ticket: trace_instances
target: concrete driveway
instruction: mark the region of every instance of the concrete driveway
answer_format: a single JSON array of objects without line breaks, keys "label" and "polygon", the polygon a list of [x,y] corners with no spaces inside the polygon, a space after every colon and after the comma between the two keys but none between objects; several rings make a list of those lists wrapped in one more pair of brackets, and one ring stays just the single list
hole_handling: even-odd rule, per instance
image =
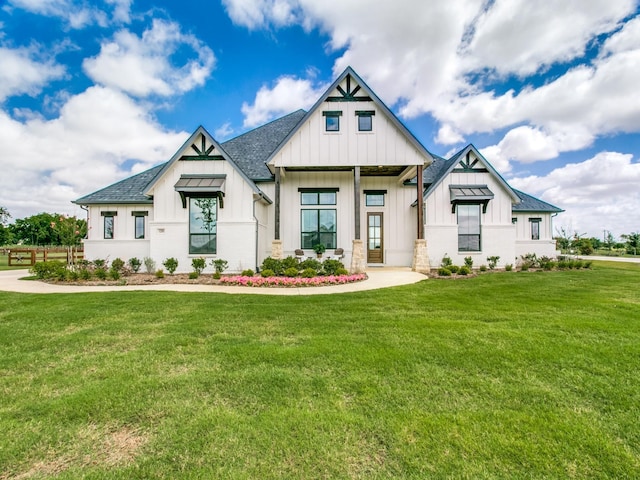
[{"label": "concrete driveway", "polygon": [[0,271],[0,291],[6,291],[22,293],[38,293],[42,294],[61,293],[75,293],[117,291],[157,291],[202,292],[237,294],[288,295],[306,295],[329,294],[364,291],[416,283],[427,278],[425,275],[411,271],[410,268],[369,268],[366,272],[369,278],[364,281],[341,285],[298,288],[266,288],[233,286],[182,284],[135,285],[127,286],[84,286],[51,284],[39,281],[19,279],[30,275],[28,270],[10,270]]}]

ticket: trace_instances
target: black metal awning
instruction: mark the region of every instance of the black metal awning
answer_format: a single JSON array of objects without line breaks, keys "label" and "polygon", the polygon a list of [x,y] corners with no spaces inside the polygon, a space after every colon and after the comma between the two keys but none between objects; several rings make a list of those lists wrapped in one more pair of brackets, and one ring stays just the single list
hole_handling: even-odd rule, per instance
[{"label": "black metal awning", "polygon": [[483,213],[486,213],[488,202],[494,198],[493,192],[485,185],[449,185],[452,207],[452,213],[455,213],[455,208],[457,204],[481,204],[483,207]]},{"label": "black metal awning", "polygon": [[224,189],[226,177],[226,174],[183,174],[173,188],[180,194],[182,202],[183,208],[186,208],[186,197],[214,197],[219,198],[221,209],[223,206]]}]

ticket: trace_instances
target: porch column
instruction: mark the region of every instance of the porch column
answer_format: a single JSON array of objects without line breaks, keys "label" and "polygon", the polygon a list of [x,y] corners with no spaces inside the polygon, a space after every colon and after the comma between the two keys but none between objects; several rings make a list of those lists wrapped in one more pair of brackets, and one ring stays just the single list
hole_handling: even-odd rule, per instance
[{"label": "porch column", "polygon": [[361,206],[360,183],[360,166],[355,166],[354,171],[354,239],[352,243],[352,254],[350,270],[351,273],[362,273],[365,271],[366,263],[364,247],[364,243],[361,239]]},{"label": "porch column", "polygon": [[417,165],[417,235],[414,246],[412,265],[412,270],[421,273],[428,273],[430,270],[430,265],[426,239],[424,239],[424,222],[423,173],[423,165]]},{"label": "porch column", "polygon": [[360,179],[360,167],[356,166],[354,169],[354,220],[355,218],[354,224],[355,228],[354,237],[357,241],[361,238],[361,210]]},{"label": "porch column", "polygon": [[423,196],[424,194],[423,190],[424,186],[423,175],[423,165],[418,165],[417,168],[417,235],[417,239],[424,239],[424,200]]},{"label": "porch column", "polygon": [[283,258],[283,249],[282,242],[280,238],[280,194],[281,172],[281,167],[275,167],[275,215],[274,224],[275,228],[274,235],[274,239],[272,243],[271,256],[272,258],[279,259]]}]

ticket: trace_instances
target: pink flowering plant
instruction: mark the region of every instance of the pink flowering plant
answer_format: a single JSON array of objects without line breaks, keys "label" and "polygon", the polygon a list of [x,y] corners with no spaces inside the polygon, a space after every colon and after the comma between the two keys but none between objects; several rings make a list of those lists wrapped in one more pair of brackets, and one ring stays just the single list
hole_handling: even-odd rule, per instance
[{"label": "pink flowering plant", "polygon": [[219,284],[227,285],[257,287],[306,287],[336,285],[350,283],[365,280],[367,277],[365,273],[359,274],[329,275],[309,278],[299,277],[283,277],[273,276],[269,277],[249,276],[238,275],[222,277]]}]

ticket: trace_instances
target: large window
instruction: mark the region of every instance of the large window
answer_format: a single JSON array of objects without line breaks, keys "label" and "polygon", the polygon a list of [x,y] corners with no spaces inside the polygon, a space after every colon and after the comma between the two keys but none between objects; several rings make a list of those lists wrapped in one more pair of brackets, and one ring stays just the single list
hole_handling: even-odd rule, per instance
[{"label": "large window", "polygon": [[113,239],[114,237],[114,216],[112,215],[104,215],[104,239]]},{"label": "large window", "polygon": [[217,226],[217,198],[199,198],[189,197],[189,204],[190,209],[189,216],[189,254],[216,254]]},{"label": "large window", "polygon": [[134,239],[145,239],[145,217],[149,213],[146,211],[133,211],[132,214],[134,218]]},{"label": "large window", "polygon": [[534,240],[539,240],[540,238],[540,225],[541,219],[539,218],[530,218],[531,234],[531,239]]},{"label": "large window", "polygon": [[[327,249],[337,249],[337,210],[324,208],[303,208],[301,211],[301,248],[306,249],[310,249],[321,242]],[[301,205],[306,206],[315,206],[336,205],[336,191],[303,191],[301,194]]]},{"label": "large window", "polygon": [[480,210],[480,204],[457,204],[458,233],[458,251],[481,251],[481,245]]}]

